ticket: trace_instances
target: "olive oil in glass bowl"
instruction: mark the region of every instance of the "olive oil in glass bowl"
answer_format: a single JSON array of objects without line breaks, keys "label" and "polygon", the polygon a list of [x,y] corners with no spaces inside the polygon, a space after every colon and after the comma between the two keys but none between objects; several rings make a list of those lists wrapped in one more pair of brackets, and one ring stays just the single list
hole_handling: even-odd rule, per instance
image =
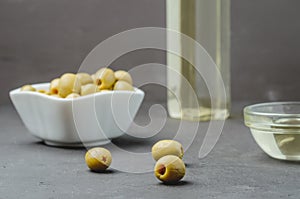
[{"label": "olive oil in glass bowl", "polygon": [[265,103],[253,105],[249,106],[244,109],[244,114],[245,124],[249,127],[254,138],[257,143],[261,148],[265,152],[270,156],[276,159],[296,161],[300,161],[300,102],[273,102],[271,103]]}]

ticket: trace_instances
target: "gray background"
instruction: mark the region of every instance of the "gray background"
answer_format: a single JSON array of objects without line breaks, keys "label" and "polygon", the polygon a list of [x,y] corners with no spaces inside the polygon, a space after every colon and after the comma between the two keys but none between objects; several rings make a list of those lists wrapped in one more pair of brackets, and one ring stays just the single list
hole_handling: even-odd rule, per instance
[{"label": "gray background", "polygon": [[[9,104],[8,91],[26,83],[45,82],[66,72],[77,72],[81,62],[90,50],[100,42],[113,35],[128,29],[147,26],[165,27],[165,1],[161,0],[84,0],[0,0],[0,94],[0,104]],[[251,102],[273,100],[299,100],[300,96],[298,78],[300,70],[300,44],[299,37],[300,33],[299,12],[300,0],[232,0],[232,80],[232,101],[247,101]],[[157,50],[144,50],[130,53],[121,57],[113,63],[113,68],[130,68],[140,64],[155,62],[160,63],[165,63],[165,53]],[[152,85],[144,88],[148,93],[145,99],[165,103],[165,89]],[[159,78],[166,78],[166,73],[156,73],[146,75],[155,75]]]}]

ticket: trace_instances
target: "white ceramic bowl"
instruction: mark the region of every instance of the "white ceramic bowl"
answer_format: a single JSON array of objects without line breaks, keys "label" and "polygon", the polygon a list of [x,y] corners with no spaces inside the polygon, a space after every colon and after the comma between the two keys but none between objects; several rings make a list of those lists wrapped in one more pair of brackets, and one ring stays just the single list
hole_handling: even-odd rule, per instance
[{"label": "white ceramic bowl", "polygon": [[[93,146],[97,146],[109,143],[111,139],[121,136],[127,131],[135,116],[144,98],[144,93],[142,90],[135,88],[135,91],[105,91],[94,94],[73,99],[64,99],[46,95],[38,92],[22,91],[21,92],[20,88],[10,91],[10,97],[16,109],[25,125],[32,134],[44,141],[47,145],[70,147]],[[37,89],[43,89],[48,90],[49,83],[31,85]]]}]

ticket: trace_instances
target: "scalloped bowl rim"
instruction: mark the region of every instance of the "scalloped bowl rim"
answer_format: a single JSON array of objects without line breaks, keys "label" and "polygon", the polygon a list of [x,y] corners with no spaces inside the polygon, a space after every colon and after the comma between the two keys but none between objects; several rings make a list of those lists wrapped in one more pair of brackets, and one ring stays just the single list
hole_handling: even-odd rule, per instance
[{"label": "scalloped bowl rim", "polygon": [[[56,97],[43,93],[31,91],[21,91],[21,87],[14,89],[9,92],[10,95],[23,94],[30,95],[34,95],[46,98],[51,100],[60,101],[64,101],[82,100],[88,98],[92,98],[98,96],[110,94],[119,93],[138,93],[144,95],[144,91],[135,87],[134,86],[134,91],[120,90],[106,90],[92,94],[75,98],[62,98]],[[42,87],[42,88],[51,86],[50,85],[50,83],[46,82],[48,83],[40,83],[32,84],[31,86],[35,88],[38,87]]]}]

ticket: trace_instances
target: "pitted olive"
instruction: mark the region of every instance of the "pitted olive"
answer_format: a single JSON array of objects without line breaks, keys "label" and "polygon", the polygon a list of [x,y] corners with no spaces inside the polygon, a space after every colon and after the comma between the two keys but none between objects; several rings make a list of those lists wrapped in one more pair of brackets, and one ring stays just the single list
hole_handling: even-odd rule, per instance
[{"label": "pitted olive", "polygon": [[71,73],[67,73],[63,75],[62,75],[59,82],[58,93],[61,97],[65,98],[67,96],[72,93],[75,93],[80,94],[81,84],[76,75]]},{"label": "pitted olive", "polygon": [[119,70],[115,72],[115,77],[117,81],[120,80],[128,82],[131,86],[132,84],[132,79],[131,75],[127,72],[123,70]]},{"label": "pitted olive", "polygon": [[54,79],[53,79],[50,84],[50,89],[49,89],[51,94],[58,94],[59,83],[60,79],[58,78]]},{"label": "pitted olive", "polygon": [[112,87],[112,86],[115,82],[115,78],[113,70],[112,70],[108,68],[101,68],[101,69],[97,71],[95,75],[96,77],[96,84],[99,85],[100,90],[105,89]]},{"label": "pitted olive", "polygon": [[85,84],[87,85],[83,85],[81,88],[81,96],[83,96],[95,93],[100,91],[97,85],[93,84]]},{"label": "pitted olive", "polygon": [[77,77],[79,80],[82,86],[83,85],[89,84],[93,83],[93,80],[91,76],[87,73],[79,73],[78,72]]},{"label": "pitted olive", "polygon": [[70,94],[65,98],[71,99],[69,98],[76,98],[80,97],[80,95],[76,93],[72,93]]},{"label": "pitted olive", "polygon": [[93,171],[103,171],[107,169],[110,165],[112,161],[112,157],[110,152],[107,149],[99,147],[98,147],[90,149],[86,152],[85,159],[87,166]]},{"label": "pitted olive", "polygon": [[36,91],[36,89],[30,85],[25,85],[21,87],[21,91]]},{"label": "pitted olive", "polygon": [[116,82],[114,86],[113,90],[125,90],[134,91],[134,89],[132,85],[125,81],[120,80]]},{"label": "pitted olive", "polygon": [[165,183],[175,183],[179,181],[184,177],[185,173],[185,165],[183,161],[178,157],[173,155],[168,155],[161,158],[157,161],[154,169],[154,173],[157,178],[161,181]]},{"label": "pitted olive", "polygon": [[182,158],[184,154],[183,148],[181,144],[178,142],[174,140],[162,140],[153,145],[152,150],[152,155],[153,157],[156,161],[162,157],[168,155],[174,155],[180,157],[178,158]]}]

